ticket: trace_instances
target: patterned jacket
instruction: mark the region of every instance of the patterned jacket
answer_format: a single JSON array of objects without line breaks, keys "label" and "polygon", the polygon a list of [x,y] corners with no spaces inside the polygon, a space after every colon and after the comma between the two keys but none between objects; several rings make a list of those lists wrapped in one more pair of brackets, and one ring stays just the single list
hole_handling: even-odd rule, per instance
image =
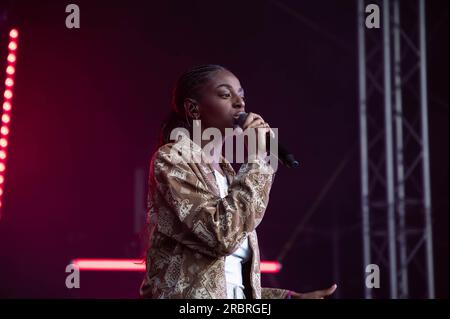
[{"label": "patterned jacket", "polygon": [[274,177],[274,171],[268,164],[260,160],[242,164],[237,175],[229,162],[223,156],[221,166],[227,177],[229,184],[228,195],[222,200],[210,165],[192,161],[202,154],[202,149],[184,134],[179,142],[163,145],[153,156],[150,166],[148,205],[148,224],[150,236],[146,259],[146,274],[140,288],[140,295],[144,298],[182,298],[223,299],[227,298],[225,275],[225,257],[233,253],[248,235],[250,249],[252,253],[251,262],[245,269],[243,276],[247,299],[257,299],[286,298],[288,290],[272,288],[261,288],[260,267],[260,259],[256,229],[262,220],[268,203],[269,193]]}]

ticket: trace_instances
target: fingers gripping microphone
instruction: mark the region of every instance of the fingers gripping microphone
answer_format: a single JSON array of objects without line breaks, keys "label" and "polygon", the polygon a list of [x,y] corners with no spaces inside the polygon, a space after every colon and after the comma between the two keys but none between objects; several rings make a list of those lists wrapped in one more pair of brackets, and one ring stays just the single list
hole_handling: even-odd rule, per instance
[{"label": "fingers gripping microphone", "polygon": [[[274,138],[267,132],[266,139],[267,139],[266,143],[267,151],[270,152],[270,145],[278,144],[278,154],[270,153],[274,156],[277,157],[280,162],[286,166],[290,168],[295,168],[299,166],[299,162],[295,159],[294,155],[290,152]],[[241,111],[235,121],[235,124],[243,129],[243,126],[248,115],[249,114]]]}]

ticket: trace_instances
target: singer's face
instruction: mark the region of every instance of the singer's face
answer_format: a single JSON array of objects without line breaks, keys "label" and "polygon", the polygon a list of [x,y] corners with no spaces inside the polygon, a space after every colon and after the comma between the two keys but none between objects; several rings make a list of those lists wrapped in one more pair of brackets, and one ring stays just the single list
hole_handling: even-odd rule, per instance
[{"label": "singer's face", "polygon": [[200,119],[201,117],[202,128],[214,127],[219,129],[224,135],[225,131],[225,128],[233,128],[234,119],[239,112],[245,111],[244,92],[238,79],[231,72],[223,70],[224,71],[217,71],[206,84],[202,87],[199,103]]}]

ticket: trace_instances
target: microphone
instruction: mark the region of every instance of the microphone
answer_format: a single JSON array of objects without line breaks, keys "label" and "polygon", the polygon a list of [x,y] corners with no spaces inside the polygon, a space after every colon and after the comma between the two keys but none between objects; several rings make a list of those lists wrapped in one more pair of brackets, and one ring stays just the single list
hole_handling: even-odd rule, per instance
[{"label": "microphone", "polygon": [[[283,164],[289,168],[295,168],[299,166],[299,162],[295,159],[294,155],[290,152],[282,145],[278,141],[272,137],[270,133],[267,133],[266,138],[266,144],[267,152],[271,153],[270,152],[270,145],[277,144],[278,146],[278,154],[270,153],[274,156]],[[240,126],[243,130],[243,126],[248,115],[249,114],[241,111],[235,119],[235,126]]]}]

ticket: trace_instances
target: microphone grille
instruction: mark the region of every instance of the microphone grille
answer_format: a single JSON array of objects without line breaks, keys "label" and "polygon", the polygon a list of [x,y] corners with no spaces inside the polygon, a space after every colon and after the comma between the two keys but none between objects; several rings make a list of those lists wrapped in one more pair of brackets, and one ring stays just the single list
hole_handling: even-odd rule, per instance
[{"label": "microphone grille", "polygon": [[235,119],[235,126],[238,126],[242,128],[248,115],[246,112],[240,112],[236,118]]}]

